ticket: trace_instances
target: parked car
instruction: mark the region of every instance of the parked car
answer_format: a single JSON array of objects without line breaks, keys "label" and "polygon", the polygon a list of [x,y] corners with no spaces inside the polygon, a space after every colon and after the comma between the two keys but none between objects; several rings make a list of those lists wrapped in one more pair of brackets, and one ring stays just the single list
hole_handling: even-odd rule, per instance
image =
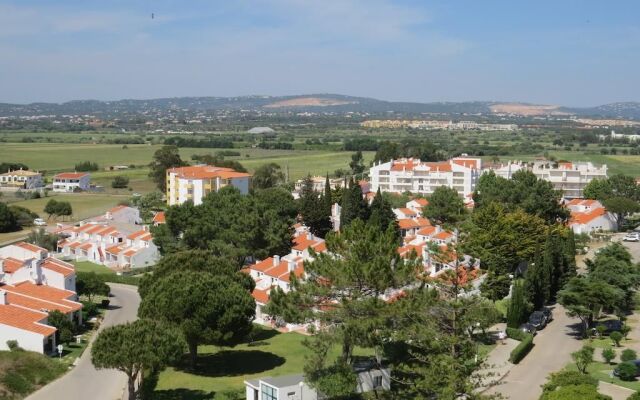
[{"label": "parked car", "polygon": [[603,332],[604,335],[608,335],[612,332],[617,331],[621,331],[623,325],[621,321],[617,320],[613,319],[615,320],[607,320],[600,322],[596,322],[593,327],[592,330],[593,334],[599,333],[597,327],[599,326],[603,326],[606,328]]},{"label": "parked car", "polygon": [[533,335],[535,335],[537,331],[536,327],[533,325],[527,322],[528,323],[525,323],[520,326],[520,330],[525,333],[529,333]]},{"label": "parked car", "polygon": [[[627,362],[633,364],[636,366],[636,372],[635,376],[638,377],[640,376],[640,360],[635,360]],[[614,369],[613,374],[615,376],[619,376],[619,366]]]},{"label": "parked car", "polygon": [[636,232],[632,232],[630,233],[629,233],[623,237],[623,241],[634,242],[639,242],[640,240],[640,233]]},{"label": "parked car", "polygon": [[46,221],[41,218],[35,218],[33,222],[34,225],[37,226],[45,226],[47,225]]},{"label": "parked car", "polygon": [[547,323],[553,321],[553,317],[552,310],[546,307],[541,310],[544,314],[547,319]]},{"label": "parked car", "polygon": [[529,324],[534,326],[537,330],[543,330],[547,323],[547,319],[545,315],[542,311],[534,311],[530,316],[528,322]]}]

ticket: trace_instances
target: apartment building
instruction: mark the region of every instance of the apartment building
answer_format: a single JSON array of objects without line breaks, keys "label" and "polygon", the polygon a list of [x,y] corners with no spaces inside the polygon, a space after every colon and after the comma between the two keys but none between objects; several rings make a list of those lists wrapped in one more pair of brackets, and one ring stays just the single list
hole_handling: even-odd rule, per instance
[{"label": "apartment building", "polygon": [[234,186],[243,194],[248,194],[251,175],[247,173],[238,172],[230,168],[219,167],[204,165],[191,166],[168,169],[166,173],[166,197],[168,205],[178,205],[190,200],[196,205],[201,204],[204,197],[210,193],[219,191],[222,188],[228,186]]},{"label": "apartment building", "polygon": [[68,173],[61,173],[54,176],[53,181],[53,192],[59,192],[70,193],[78,190],[85,191],[90,189],[90,173],[80,173],[74,172],[72,173]]},{"label": "apartment building", "polygon": [[457,157],[447,161],[435,162],[424,162],[418,159],[410,158],[404,158],[374,165],[370,170],[370,180],[371,192],[375,192],[379,189],[383,192],[394,192],[399,193],[408,192],[425,195],[430,195],[437,187],[446,186],[455,189],[463,198],[471,195],[474,190],[482,170],[481,158]]},{"label": "apartment building", "polygon": [[43,187],[43,179],[41,173],[27,170],[19,169],[20,170],[9,171],[0,175],[0,187],[5,187],[17,189],[37,189]]},{"label": "apartment building", "polygon": [[607,165],[598,166],[590,162],[554,162],[546,160],[538,160],[531,163],[517,161],[494,165],[484,170],[487,171],[492,171],[498,176],[510,179],[514,173],[520,170],[529,170],[535,174],[537,178],[551,182],[556,190],[562,191],[564,197],[570,199],[583,197],[583,192],[588,183],[595,179],[607,179]]},{"label": "apartment building", "polygon": [[51,353],[55,351],[56,345],[55,336],[56,328],[48,324],[48,313],[55,310],[64,313],[74,323],[82,323],[81,304],[75,291],[75,266],[51,257],[46,249],[27,243],[22,242],[0,248],[0,350],[8,350],[7,341],[16,341],[21,348],[40,353]]}]

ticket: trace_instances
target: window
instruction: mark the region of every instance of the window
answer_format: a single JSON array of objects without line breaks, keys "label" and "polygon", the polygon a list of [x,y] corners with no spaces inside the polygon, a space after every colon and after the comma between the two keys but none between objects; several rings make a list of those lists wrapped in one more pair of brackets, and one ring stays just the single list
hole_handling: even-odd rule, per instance
[{"label": "window", "polygon": [[262,396],[261,395],[262,400],[277,400],[278,398],[277,393],[277,389],[273,388],[273,387],[262,384],[261,386]]},{"label": "window", "polygon": [[373,388],[377,388],[382,387],[383,380],[381,375],[377,376],[376,375],[373,379]]}]

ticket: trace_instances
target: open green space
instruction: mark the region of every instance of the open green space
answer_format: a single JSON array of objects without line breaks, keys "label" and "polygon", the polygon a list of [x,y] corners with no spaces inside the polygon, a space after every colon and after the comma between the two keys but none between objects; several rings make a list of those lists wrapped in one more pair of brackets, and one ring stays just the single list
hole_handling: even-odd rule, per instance
[{"label": "open green space", "polygon": [[128,196],[120,195],[80,193],[70,194],[58,194],[50,193],[48,197],[44,197],[37,199],[22,200],[10,203],[12,204],[24,207],[40,215],[41,217],[46,219],[49,216],[43,211],[46,204],[50,199],[54,199],[58,201],[66,201],[71,204],[73,211],[71,221],[77,221],[103,214],[107,210],[117,205],[120,201],[128,199]]},{"label": "open green space", "polygon": [[5,243],[16,241],[21,238],[25,237],[32,231],[29,229],[25,229],[18,231],[14,232],[0,233],[0,244]]},{"label": "open green space", "polygon": [[[631,389],[636,391],[640,391],[640,380],[628,381],[624,381],[612,375],[612,371],[617,367],[617,363],[608,364],[603,362],[594,362],[588,366],[587,371],[591,376],[599,380],[616,385]],[[575,364],[571,364],[566,368],[569,370],[577,370]]]},{"label": "open green space", "polygon": [[[596,165],[604,164],[608,165],[608,174],[616,174],[618,173],[635,176],[640,176],[640,156],[636,155],[606,155],[591,153],[587,153],[575,151],[558,151],[550,150],[547,155],[555,157],[557,160],[580,161],[590,161]],[[525,155],[519,155],[500,157],[501,161],[505,162],[509,160],[515,160],[530,161],[535,159],[536,155],[527,154]],[[484,157],[485,161],[490,161],[493,157]]]},{"label": "open green space", "polygon": [[75,266],[76,272],[94,272],[100,275],[115,275],[115,272],[105,266],[97,264],[87,261],[74,261],[71,263]]},{"label": "open green space", "polygon": [[60,376],[67,370],[67,364],[56,359],[33,352],[19,350],[15,351],[0,351],[0,399],[15,400],[21,399]]},{"label": "open green space", "polygon": [[[244,380],[267,376],[278,376],[299,373],[303,372],[304,358],[308,350],[303,346],[303,342],[307,337],[297,333],[282,333],[256,325],[257,333],[254,337],[253,343],[244,343],[233,348],[209,346],[200,346],[197,372],[193,372],[180,368],[170,367],[160,373],[153,398],[164,399],[209,399],[218,398],[221,393],[227,391],[241,391],[244,387]],[[355,355],[370,355],[364,349],[356,349]],[[337,357],[340,351],[336,346],[333,351],[333,356]]]}]

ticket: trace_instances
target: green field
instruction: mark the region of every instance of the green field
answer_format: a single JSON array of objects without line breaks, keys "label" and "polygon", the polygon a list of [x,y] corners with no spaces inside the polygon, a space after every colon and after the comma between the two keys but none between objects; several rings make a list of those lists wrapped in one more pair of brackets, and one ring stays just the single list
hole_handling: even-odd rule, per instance
[{"label": "green field", "polygon": [[107,267],[102,265],[96,264],[92,262],[86,261],[73,261],[74,267],[75,265],[76,272],[94,272],[100,275],[115,275],[115,272]]},{"label": "green field", "polygon": [[[304,364],[304,357],[308,350],[302,344],[306,337],[297,333],[280,333],[273,330],[260,327],[260,334],[255,336],[254,345],[242,344],[234,348],[221,348],[213,346],[199,346],[198,373],[191,373],[181,369],[168,368],[160,374],[153,399],[205,399],[216,398],[216,394],[226,391],[238,391],[244,388],[243,380],[266,376],[275,376],[302,373]],[[357,349],[356,353],[362,355],[369,354]],[[334,350],[334,356],[339,355],[337,346]]]},{"label": "green field", "polygon": [[43,210],[46,204],[50,199],[54,199],[58,201],[67,201],[71,204],[73,211],[73,215],[68,221],[73,222],[100,215],[110,208],[116,206],[120,201],[127,200],[128,196],[122,195],[98,194],[79,193],[75,194],[58,194],[50,193],[48,197],[44,197],[37,199],[32,199],[13,202],[10,204],[24,207],[40,215],[44,220],[49,216]]},{"label": "green field", "polygon": [[[97,162],[102,170],[92,173],[94,183],[105,186],[105,189],[111,192],[110,185],[113,178],[118,175],[128,176],[133,192],[147,192],[153,189],[153,184],[147,177],[148,171],[146,166],[151,160],[154,152],[162,146],[158,145],[127,145],[128,149],[123,149],[121,145],[95,144],[12,143],[3,143],[0,147],[0,160],[8,162],[18,162],[26,164],[33,170],[47,171],[47,176],[57,172],[73,170],[75,164],[85,161]],[[316,175],[324,175],[340,168],[347,169],[352,152],[309,150],[269,150],[254,148],[235,149],[241,153],[241,157],[227,157],[230,159],[239,161],[251,171],[265,163],[274,162],[289,170],[290,180],[296,180],[309,174]],[[190,161],[193,154],[214,154],[222,149],[196,148],[180,148],[182,160]],[[104,171],[104,168],[113,165],[134,165],[139,168],[121,171]],[[373,159],[374,152],[364,152],[365,166]],[[128,192],[121,189],[120,193]]]}]

